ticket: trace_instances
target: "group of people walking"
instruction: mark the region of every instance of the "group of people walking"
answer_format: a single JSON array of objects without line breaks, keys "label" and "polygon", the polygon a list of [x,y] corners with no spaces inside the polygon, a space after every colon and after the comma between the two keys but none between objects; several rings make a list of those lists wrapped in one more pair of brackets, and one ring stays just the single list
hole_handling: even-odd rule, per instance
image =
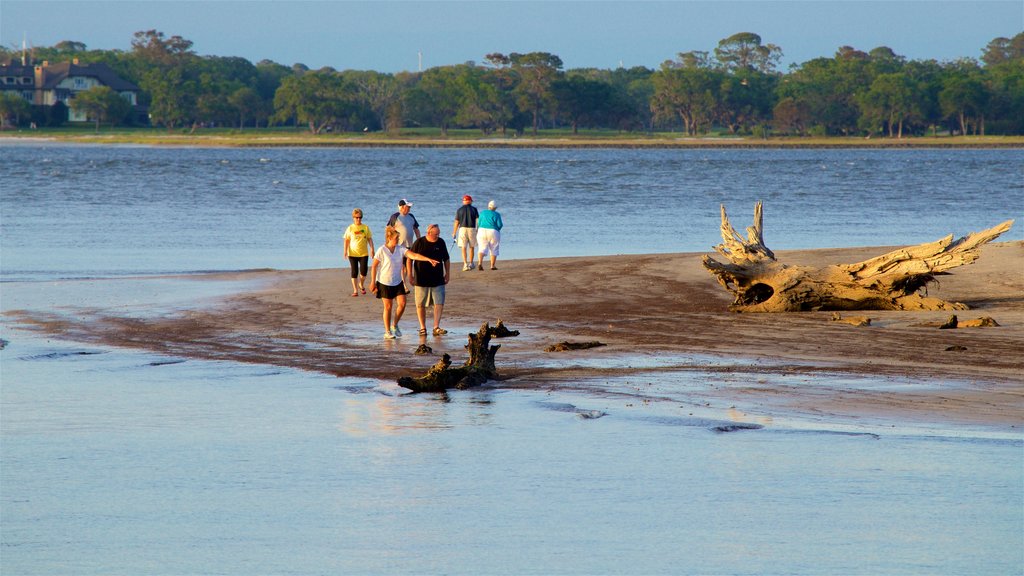
[{"label": "group of people walking", "polygon": [[[349,261],[351,269],[352,298],[366,293],[366,281],[370,278],[370,289],[383,304],[384,338],[391,340],[402,336],[399,324],[406,306],[407,282],[413,287],[420,336],[427,336],[426,308],[433,305],[433,335],[438,336],[448,333],[440,324],[445,298],[445,286],[450,282],[450,256],[445,242],[440,239],[439,224],[428,224],[425,236],[421,236],[418,222],[411,212],[412,203],[403,198],[398,203],[398,211],[391,215],[385,228],[385,244],[375,251],[371,229],[362,223],[363,213],[358,207],[352,211],[353,222],[346,230],[344,236],[344,255]],[[479,262],[475,268],[482,271],[484,256],[489,256],[490,270],[497,270],[496,262],[500,245],[501,216],[494,201],[489,202],[487,210],[479,211],[472,205],[472,196],[464,195],[462,205],[456,212],[452,236],[462,252],[463,271],[474,270],[474,256],[479,248]]]},{"label": "group of people walking", "polygon": [[472,205],[473,200],[470,195],[464,195],[463,204],[457,211],[453,227],[452,237],[461,249],[463,261],[463,271],[473,270],[474,256],[475,249],[479,248],[479,262],[477,266],[477,270],[483,270],[483,260],[485,255],[490,255],[490,270],[497,270],[496,260],[499,253],[500,231],[503,226],[500,214],[496,210],[496,204],[494,200],[489,201],[487,210],[480,212]]}]

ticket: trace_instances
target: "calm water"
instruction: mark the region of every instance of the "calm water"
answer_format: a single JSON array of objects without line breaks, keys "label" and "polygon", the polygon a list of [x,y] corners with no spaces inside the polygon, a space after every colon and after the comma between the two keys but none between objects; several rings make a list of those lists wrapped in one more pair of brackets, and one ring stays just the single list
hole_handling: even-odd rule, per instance
[{"label": "calm water", "polygon": [[[610,398],[597,390],[636,385],[602,380],[590,394],[483,388],[447,396],[407,395],[392,382],[333,377],[273,367],[190,360],[40,338],[2,322],[0,336],[9,342],[0,352],[0,574],[424,574],[689,574],[1020,574],[1024,564],[1024,436],[982,430],[888,423],[799,421],[738,413],[729,407],[688,404],[688,392],[720,381],[693,368],[649,376],[633,396]],[[449,224],[462,193],[499,201],[506,223],[507,257],[698,251],[717,243],[717,204],[726,200],[738,226],[748,225],[754,200],[765,199],[767,241],[773,249],[914,243],[984,228],[1022,213],[1022,151],[693,151],[219,150],[0,145],[1,310],[30,309],[72,315],[77,307],[115,308],[124,315],[166,314],[241,287],[237,284],[123,276],[142,273],[337,266],[340,234],[353,204],[363,208],[378,234],[398,197],[410,197],[419,221]],[[734,379],[763,378],[742,359],[719,359],[735,365]],[[694,365],[705,359],[631,358],[625,362]],[[879,385],[869,379],[823,375],[852,388]],[[739,422],[762,426],[726,434],[714,428]],[[115,280],[66,280],[113,275]]]},{"label": "calm water", "polygon": [[[0,145],[2,265],[4,279],[260,268],[302,269],[340,266],[341,237],[353,207],[360,206],[378,239],[399,198],[410,198],[421,226],[435,221],[448,230],[463,193],[474,195],[480,207],[495,198],[505,221],[503,258],[706,251],[719,242],[719,205],[725,203],[738,230],[750,225],[754,202],[765,201],[765,237],[771,249],[914,244],[953,234],[958,237],[1024,214],[1024,150],[638,150],[284,149],[169,149],[87,146]],[[1020,222],[1005,238],[1024,239]]]}]

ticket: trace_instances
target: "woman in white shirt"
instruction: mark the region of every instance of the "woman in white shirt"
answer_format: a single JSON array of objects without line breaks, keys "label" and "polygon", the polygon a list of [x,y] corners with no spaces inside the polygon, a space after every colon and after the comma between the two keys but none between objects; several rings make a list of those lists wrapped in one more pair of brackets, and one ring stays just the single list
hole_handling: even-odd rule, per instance
[{"label": "woman in white shirt", "polygon": [[385,244],[378,249],[374,255],[371,271],[372,284],[371,289],[383,303],[384,338],[389,340],[402,336],[398,324],[404,312],[407,292],[405,285],[407,271],[404,262],[405,258],[429,262],[434,266],[438,265],[439,261],[411,252],[403,245],[398,244],[400,234],[392,225],[385,228]]}]

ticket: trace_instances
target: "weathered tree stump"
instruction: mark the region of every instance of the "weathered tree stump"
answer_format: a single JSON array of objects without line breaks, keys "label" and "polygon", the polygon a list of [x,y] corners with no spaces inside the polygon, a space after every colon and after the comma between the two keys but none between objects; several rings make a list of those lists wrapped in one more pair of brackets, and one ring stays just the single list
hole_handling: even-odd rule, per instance
[{"label": "weathered tree stump", "polygon": [[939,275],[947,274],[946,270],[972,263],[979,257],[980,247],[1010,229],[1014,220],[1009,220],[984,231],[972,233],[953,242],[951,234],[935,242],[904,248],[858,263],[833,265],[821,268],[783,264],[777,261],[773,252],[764,245],[762,225],[762,203],[758,202],[755,207],[753,227],[747,228],[747,240],[743,239],[729,222],[724,205],[721,209],[721,232],[724,243],[714,247],[716,251],[728,259],[730,263],[722,263],[707,255],[703,256],[703,266],[716,276],[721,285],[736,295],[729,309],[738,312],[777,312],[823,310],[961,310],[969,308],[964,304],[949,302],[922,294],[922,290]]},{"label": "weathered tree stump", "polygon": [[498,379],[498,373],[494,362],[495,354],[501,345],[490,345],[490,338],[514,337],[519,335],[519,331],[509,331],[500,319],[497,325],[491,328],[487,322],[483,324],[477,333],[468,335],[468,342],[465,347],[469,352],[469,358],[464,365],[452,368],[451,356],[444,354],[442,358],[430,368],[424,376],[418,378],[400,377],[397,382],[402,387],[418,392],[439,392],[452,388],[463,389],[480,385],[489,380]]}]

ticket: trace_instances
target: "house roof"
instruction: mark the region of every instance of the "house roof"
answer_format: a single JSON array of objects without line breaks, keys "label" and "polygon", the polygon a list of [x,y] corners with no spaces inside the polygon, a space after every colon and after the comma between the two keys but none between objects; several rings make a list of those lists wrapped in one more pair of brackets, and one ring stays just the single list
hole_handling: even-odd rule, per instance
[{"label": "house roof", "polygon": [[0,65],[0,76],[17,77],[34,77],[34,71],[32,66],[23,66],[19,64],[12,64],[8,65]]},{"label": "house roof", "polygon": [[117,91],[140,91],[139,87],[132,83],[122,78],[104,63],[76,64],[69,62],[47,65],[42,68],[43,73],[42,86],[38,87],[47,90],[53,89],[66,78],[80,76],[96,78],[101,84]]}]

